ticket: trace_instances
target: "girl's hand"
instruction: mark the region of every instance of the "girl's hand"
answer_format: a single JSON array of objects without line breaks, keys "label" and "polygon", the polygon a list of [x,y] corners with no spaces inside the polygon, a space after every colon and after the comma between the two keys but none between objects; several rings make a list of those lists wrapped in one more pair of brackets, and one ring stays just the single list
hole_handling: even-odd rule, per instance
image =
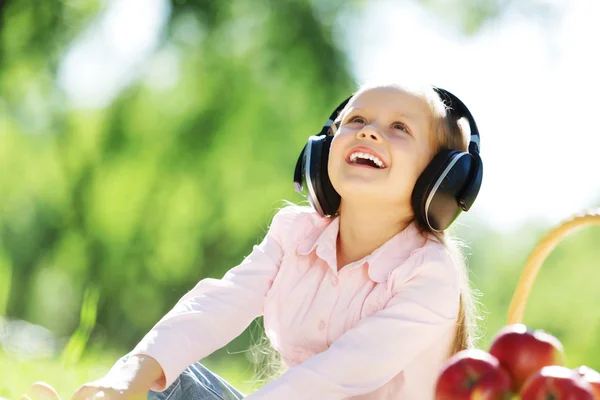
[{"label": "girl's hand", "polygon": [[[148,388],[131,382],[127,379],[112,376],[107,376],[96,381],[85,384],[78,388],[71,400],[89,400],[93,399],[112,400],[124,400],[147,399]],[[58,400],[60,399],[51,399]]]},{"label": "girl's hand", "polygon": [[152,384],[158,381],[164,381],[164,377],[162,369],[156,360],[147,356],[132,356],[123,364],[113,367],[106,376],[98,380],[82,385],[73,395],[72,400],[86,400],[95,398],[99,398],[113,400],[138,399],[146,399]]}]

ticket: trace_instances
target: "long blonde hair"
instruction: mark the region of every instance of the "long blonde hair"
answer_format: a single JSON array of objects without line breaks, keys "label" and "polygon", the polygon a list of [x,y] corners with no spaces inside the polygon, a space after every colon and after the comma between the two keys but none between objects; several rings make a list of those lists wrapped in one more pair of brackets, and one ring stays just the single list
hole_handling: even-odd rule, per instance
[{"label": "long blonde hair", "polygon": [[[477,306],[479,304],[476,297],[478,293],[471,287],[466,259],[461,248],[466,246],[447,231],[439,232],[431,231],[427,226],[420,226],[421,233],[429,233],[445,246],[459,269],[461,289],[459,308],[456,325],[454,339],[449,350],[448,357],[462,350],[475,347],[477,341],[480,337],[477,324],[479,318]],[[409,89],[405,86],[394,84],[371,85],[362,86],[356,93],[357,94],[369,89],[380,87],[396,87],[402,90],[407,90],[425,100],[431,110],[432,116],[430,130],[430,144],[434,154],[444,149],[453,149],[467,152],[469,138],[467,125],[462,121],[455,121],[448,116],[446,106],[431,86],[416,86]],[[268,339],[261,328],[260,337],[251,349],[256,374],[259,382],[273,380],[283,373],[286,368],[279,353],[271,347]]]},{"label": "long blonde hair", "polygon": [[[480,338],[477,322],[479,318],[478,309],[477,291],[471,287],[466,259],[460,247],[466,246],[447,231],[440,232],[433,232],[422,225],[421,229],[434,235],[447,249],[452,256],[456,265],[459,269],[461,286],[460,302],[455,337],[450,350],[450,355],[462,350],[475,347],[476,343]],[[463,120],[456,121],[448,115],[447,106],[430,86],[421,89],[420,93],[431,109],[432,115],[430,137],[433,154],[445,149],[468,151],[469,137],[468,124]]]}]

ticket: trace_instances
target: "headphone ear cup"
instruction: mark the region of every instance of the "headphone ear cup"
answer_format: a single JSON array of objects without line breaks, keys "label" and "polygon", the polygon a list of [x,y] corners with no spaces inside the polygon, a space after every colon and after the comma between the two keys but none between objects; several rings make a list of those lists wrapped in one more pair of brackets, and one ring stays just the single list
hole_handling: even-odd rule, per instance
[{"label": "headphone ear cup", "polygon": [[469,181],[467,185],[460,195],[461,207],[464,211],[468,211],[473,204],[480,190],[482,182],[483,168],[482,161],[480,156],[478,152],[470,153],[472,160],[472,167],[471,174]]},{"label": "headphone ear cup", "polygon": [[452,152],[448,150],[443,150],[436,154],[425,168],[417,180],[414,187],[411,199],[413,210],[416,218],[421,225],[428,226],[426,212],[426,203],[428,196],[431,192],[436,181],[443,171],[448,162],[448,161],[452,154]]},{"label": "headphone ear cup", "polygon": [[295,189],[298,193],[302,193],[303,189],[303,184],[305,168],[306,154],[306,150],[308,145],[309,144],[305,145],[300,154],[297,161],[294,172],[294,185]]},{"label": "headphone ear cup", "polygon": [[446,230],[462,211],[458,201],[458,197],[468,181],[474,160],[469,153],[446,149],[439,152],[426,167],[416,182],[411,199],[414,212],[418,222],[434,231]]},{"label": "headphone ear cup", "polygon": [[328,171],[328,163],[329,153],[332,137],[330,136],[310,136],[307,146],[305,166],[305,173],[309,194],[309,201],[318,213],[323,216],[329,216],[334,215],[337,211],[341,201],[341,197],[333,187],[329,178]]}]

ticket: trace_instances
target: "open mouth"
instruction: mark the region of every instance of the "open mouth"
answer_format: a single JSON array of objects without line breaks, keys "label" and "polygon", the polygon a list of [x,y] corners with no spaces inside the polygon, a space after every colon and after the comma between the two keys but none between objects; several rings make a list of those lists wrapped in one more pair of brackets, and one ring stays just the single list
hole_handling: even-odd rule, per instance
[{"label": "open mouth", "polygon": [[378,169],[384,169],[385,165],[382,160],[380,160],[377,156],[370,154],[362,152],[357,151],[350,154],[348,160],[350,164],[354,164],[373,168]]}]

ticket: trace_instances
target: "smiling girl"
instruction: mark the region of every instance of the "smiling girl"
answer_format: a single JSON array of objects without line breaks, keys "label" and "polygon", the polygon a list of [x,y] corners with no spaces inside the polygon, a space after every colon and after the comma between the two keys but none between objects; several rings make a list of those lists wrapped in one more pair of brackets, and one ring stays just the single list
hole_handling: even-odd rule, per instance
[{"label": "smiling girl", "polygon": [[[457,351],[473,346],[473,302],[463,258],[445,231],[462,210],[468,210],[478,194],[482,173],[477,127],[469,111],[460,100],[445,90],[429,87],[415,89],[395,84],[363,87],[337,109],[319,135],[311,137],[299,161],[295,180],[299,189],[305,175],[311,207],[288,206],[277,213],[265,238],[241,264],[227,272],[222,279],[203,279],[164,316],[125,359],[120,360],[105,377],[80,387],[73,399],[99,397],[117,399],[140,397],[177,400],[226,399],[278,400],[323,399],[432,399],[436,377],[444,361]],[[281,354],[288,371],[247,397],[197,362],[233,340],[259,315],[264,315],[265,331],[273,347]],[[58,397],[49,387],[37,384],[32,391]]]}]

